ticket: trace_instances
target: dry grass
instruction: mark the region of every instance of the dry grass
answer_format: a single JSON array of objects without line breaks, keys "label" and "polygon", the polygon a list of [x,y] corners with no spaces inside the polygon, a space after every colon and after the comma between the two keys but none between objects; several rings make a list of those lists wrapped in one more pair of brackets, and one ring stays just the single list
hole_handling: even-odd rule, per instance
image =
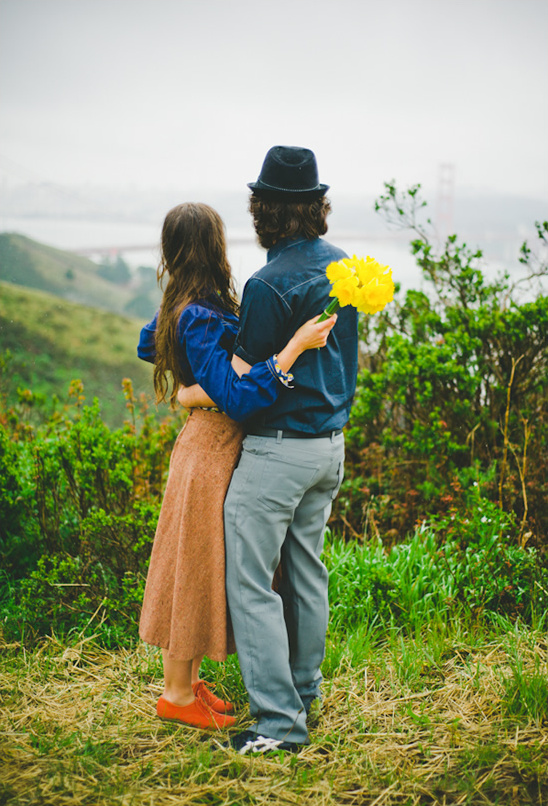
[{"label": "dry grass", "polygon": [[511,639],[478,647],[453,646],[435,663],[414,642],[378,649],[365,668],[343,663],[325,684],[325,699],[312,731],[312,744],[297,756],[247,758],[213,747],[210,735],[155,719],[154,702],[162,687],[157,655],[142,645],[135,650],[110,652],[87,640],[68,647],[51,638],[31,653],[19,646],[3,644],[0,668],[1,721],[0,726],[0,804],[54,806],[103,806],[139,804],[157,806],[200,804],[267,804],[381,806],[392,804],[503,804],[511,806],[548,803],[548,734],[545,717],[508,716],[508,689],[503,680],[510,679],[512,656],[520,655],[522,677],[547,674],[548,651],[545,641],[520,641],[514,634]]}]

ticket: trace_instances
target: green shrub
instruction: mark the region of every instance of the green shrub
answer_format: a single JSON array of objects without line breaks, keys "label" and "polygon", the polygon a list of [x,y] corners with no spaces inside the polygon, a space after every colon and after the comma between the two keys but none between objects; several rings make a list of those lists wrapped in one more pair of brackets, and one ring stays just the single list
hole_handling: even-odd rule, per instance
[{"label": "green shrub", "polygon": [[84,405],[81,383],[72,383],[70,403],[33,428],[24,424],[24,400],[19,410],[13,409],[0,422],[0,487],[2,491],[0,541],[3,575],[0,593],[2,620],[6,634],[32,637],[54,632],[97,631],[108,645],[136,638],[136,625],[172,447],[182,422],[180,415],[169,415],[160,421],[150,414],[145,401],[136,402],[130,381],[124,381],[129,417],[122,428],[112,429],[103,422],[98,401],[89,406]]},{"label": "green shrub", "polygon": [[433,521],[433,527],[443,540],[438,539],[447,569],[453,580],[455,588],[455,594],[474,614],[484,611],[502,613],[511,618],[519,617],[529,623],[548,606],[547,572],[543,569],[537,550],[514,544],[514,537],[516,530],[511,517],[490,500],[477,496],[474,503],[469,506],[467,515],[453,514]]},{"label": "green shrub", "polygon": [[[376,316],[362,318],[363,341],[366,347],[347,434],[346,476],[333,511],[332,527],[350,537],[381,536],[386,543],[401,540],[414,529],[417,520],[449,512],[466,495],[463,472],[472,471],[492,479],[483,492],[516,518],[515,539],[523,540],[529,531],[540,546],[548,534],[548,485],[544,469],[548,461],[548,297],[539,292],[534,300],[520,301],[521,289],[505,274],[488,283],[482,273],[481,252],[470,250],[451,236],[437,257],[425,231],[416,222],[421,203],[416,186],[402,196],[389,184],[377,207],[398,223],[412,227],[420,237],[411,244],[429,291],[409,290]],[[537,227],[543,253],[539,265],[533,265],[530,249],[524,244],[521,258],[535,279],[546,272],[547,222]]]},{"label": "green shrub", "polygon": [[332,626],[349,633],[360,627],[366,631],[372,624],[380,628],[395,627],[412,632],[460,616],[470,619],[490,619],[497,614],[531,623],[539,623],[548,606],[548,571],[542,566],[536,549],[514,545],[511,518],[490,501],[478,495],[466,518],[456,514],[426,522],[416,529],[410,540],[386,549],[379,539],[362,544],[337,539],[328,540],[325,557],[330,576],[329,589]]},{"label": "green shrub", "polygon": [[3,629],[6,639],[30,639],[49,634],[65,635],[75,632],[83,636],[96,635],[100,643],[109,646],[129,644],[138,638],[138,622],[144,589],[145,576],[126,571],[121,579],[117,579],[109,567],[97,561],[87,562],[80,557],[55,554],[41,557],[36,568],[27,579],[22,580],[17,590],[11,592],[11,600],[4,601],[2,612]]},{"label": "green shrub", "polygon": [[0,422],[0,540],[4,545],[10,536],[19,530],[21,508],[19,504],[19,500],[21,493],[21,486],[17,471],[18,459],[16,447],[12,442],[4,426]]},{"label": "green shrub", "polygon": [[14,442],[5,426],[0,421],[0,549],[1,567],[5,573],[12,577],[24,576],[34,568],[41,551],[41,538],[38,525],[30,514],[33,505],[35,488],[26,444]]}]

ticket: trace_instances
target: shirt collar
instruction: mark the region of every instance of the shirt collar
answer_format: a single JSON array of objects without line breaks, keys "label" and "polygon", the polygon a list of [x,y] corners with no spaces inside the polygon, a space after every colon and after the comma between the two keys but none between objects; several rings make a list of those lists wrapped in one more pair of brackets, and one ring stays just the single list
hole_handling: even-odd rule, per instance
[{"label": "shirt collar", "polygon": [[298,235],[290,237],[282,238],[267,251],[267,262],[269,262],[286,249],[308,240],[304,235]]}]

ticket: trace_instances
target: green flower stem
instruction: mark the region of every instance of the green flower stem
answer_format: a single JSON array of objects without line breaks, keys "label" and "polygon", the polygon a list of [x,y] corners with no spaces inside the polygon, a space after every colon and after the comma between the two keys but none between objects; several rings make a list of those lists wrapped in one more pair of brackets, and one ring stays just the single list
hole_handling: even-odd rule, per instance
[{"label": "green flower stem", "polygon": [[340,304],[338,299],[334,298],[323,312],[319,318],[318,323],[324,321],[329,318],[340,308]]}]

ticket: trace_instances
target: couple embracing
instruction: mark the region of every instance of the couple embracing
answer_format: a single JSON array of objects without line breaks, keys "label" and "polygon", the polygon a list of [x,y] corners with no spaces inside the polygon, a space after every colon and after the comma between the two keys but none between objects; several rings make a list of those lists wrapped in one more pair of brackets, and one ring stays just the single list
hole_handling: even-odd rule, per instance
[{"label": "couple embracing", "polygon": [[162,648],[165,688],[157,704],[158,716],[202,728],[233,727],[232,704],[217,697],[198,675],[203,656],[220,661],[236,649],[254,723],[250,729],[230,734],[224,745],[242,752],[297,751],[309,742],[306,718],[314,700],[319,697],[328,615],[328,574],[320,558],[326,524],[343,476],[344,440],[342,429],[349,415],[357,374],[357,311],[350,305],[322,323],[316,321],[329,302],[330,285],[325,273],[326,265],[347,255],[323,239],[330,205],[325,196],[328,186],[319,182],[315,155],[308,149],[276,145],[267,153],[257,182],[251,183],[250,209],[260,244],[268,250],[266,265],[248,280],[239,306],[226,254],[223,222],[215,211],[203,204],[182,204],[170,211],[164,221],[159,279],[166,281],[161,309],[141,333],[138,356],[154,363],[154,384],[158,400],[178,400],[191,411],[172,451],[169,474],[152,552],[139,631],[144,641]]}]

